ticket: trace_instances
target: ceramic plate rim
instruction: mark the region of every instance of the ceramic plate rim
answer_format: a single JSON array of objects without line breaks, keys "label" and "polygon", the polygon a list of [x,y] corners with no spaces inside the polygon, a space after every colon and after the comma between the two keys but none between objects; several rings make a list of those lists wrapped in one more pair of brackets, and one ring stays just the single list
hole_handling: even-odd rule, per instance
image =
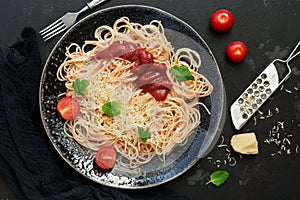
[{"label": "ceramic plate rim", "polygon": [[135,7],[153,10],[155,10],[167,16],[175,19],[189,28],[199,38],[204,45],[212,59],[219,73],[221,80],[222,86],[221,90],[223,94],[220,100],[222,103],[221,107],[222,112],[220,116],[216,126],[218,127],[216,135],[217,137],[210,139],[213,141],[209,141],[211,144],[209,148],[203,154],[202,159],[211,150],[217,141],[224,124],[225,118],[225,112],[224,112],[226,105],[225,91],[219,67],[215,58],[212,52],[203,38],[188,24],[174,15],[168,12],[156,7],[141,5],[118,5],[120,6],[115,6],[102,9],[95,12],[81,19],[60,38],[52,49],[44,65],[40,83],[39,97],[40,103],[40,112],[42,119],[43,124],[47,134],[52,144],[61,157],[71,166],[78,172],[82,175],[94,181],[107,186],[119,188],[129,189],[133,189],[146,188],[155,186],[160,185],[174,179],[182,174],[192,167],[200,158],[196,158],[192,163],[189,163],[189,166],[179,173],[172,177],[161,182],[143,186],[119,186],[102,183],[91,178],[81,173],[71,164],[69,160],[63,156],[60,150],[52,140],[49,131],[43,118],[43,114],[42,109],[43,111],[42,101],[43,97],[42,96],[43,92],[42,90],[45,73],[47,69],[47,65],[51,59],[51,56],[59,46],[64,38],[74,29],[76,29],[77,25],[92,17],[101,13],[104,13],[114,9],[117,9],[127,7]]}]

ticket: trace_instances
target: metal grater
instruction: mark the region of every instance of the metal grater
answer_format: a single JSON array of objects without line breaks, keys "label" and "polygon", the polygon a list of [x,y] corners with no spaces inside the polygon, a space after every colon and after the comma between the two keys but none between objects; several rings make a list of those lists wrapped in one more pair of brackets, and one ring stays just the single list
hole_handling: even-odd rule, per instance
[{"label": "metal grater", "polygon": [[236,129],[240,130],[243,126],[251,117],[264,103],[283,82],[289,77],[291,73],[291,69],[289,65],[289,62],[298,55],[300,54],[300,49],[297,53],[296,50],[300,44],[300,40],[295,47],[292,52],[286,60],[277,59],[273,60],[245,90],[236,100],[231,106],[230,110],[233,123]]}]

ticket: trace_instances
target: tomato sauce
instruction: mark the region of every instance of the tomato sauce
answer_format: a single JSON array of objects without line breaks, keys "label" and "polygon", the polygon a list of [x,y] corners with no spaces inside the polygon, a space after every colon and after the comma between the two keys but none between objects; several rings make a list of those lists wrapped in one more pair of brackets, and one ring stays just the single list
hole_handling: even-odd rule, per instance
[{"label": "tomato sauce", "polygon": [[131,52],[129,52],[121,56],[121,58],[128,60],[134,63],[131,69],[132,74],[138,77],[135,83],[138,87],[148,92],[158,101],[164,101],[166,98],[172,87],[172,84],[166,74],[167,66],[159,63],[155,63],[153,55],[144,49],[142,47]]},{"label": "tomato sauce", "polygon": [[138,47],[135,43],[131,42],[126,42],[122,43],[114,43],[112,44],[107,48],[96,53],[95,58],[97,60],[104,59],[109,60],[107,59],[112,59],[116,57],[119,57],[124,54],[128,52],[134,51],[134,50],[138,49]]},{"label": "tomato sauce", "polygon": [[148,92],[158,101],[164,101],[169,93],[173,86],[166,73],[167,66],[163,64],[154,62],[154,58],[152,54],[143,48],[138,48],[137,45],[131,42],[125,42],[121,44],[116,42],[106,49],[101,51],[96,54],[95,59],[110,59],[114,57],[120,57],[133,63],[130,69],[133,75],[138,77],[135,82],[138,87]]}]

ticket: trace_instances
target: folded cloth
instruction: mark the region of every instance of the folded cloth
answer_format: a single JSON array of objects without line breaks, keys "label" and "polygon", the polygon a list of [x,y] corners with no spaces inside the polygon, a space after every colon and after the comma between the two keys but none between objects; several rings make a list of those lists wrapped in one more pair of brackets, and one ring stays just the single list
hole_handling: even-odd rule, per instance
[{"label": "folded cloth", "polygon": [[40,118],[38,106],[38,99],[39,83],[42,70],[41,60],[39,54],[35,30],[27,27],[23,29],[21,36],[17,42],[10,48],[0,45],[0,167],[0,173],[6,180],[15,193],[18,199],[49,199],[53,200],[76,199],[129,199],[188,199],[185,197],[179,196],[164,189],[157,189],[156,193],[151,192],[151,196],[144,196],[143,192],[139,192],[132,196],[133,192],[129,192],[122,190],[103,186],[87,180],[85,181],[74,177],[74,170],[68,165],[63,160],[54,149],[45,132]]}]

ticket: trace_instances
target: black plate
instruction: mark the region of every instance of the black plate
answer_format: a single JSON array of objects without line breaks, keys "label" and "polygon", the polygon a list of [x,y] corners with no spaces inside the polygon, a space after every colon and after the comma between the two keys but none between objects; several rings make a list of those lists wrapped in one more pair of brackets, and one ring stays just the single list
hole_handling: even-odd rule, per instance
[{"label": "black plate", "polygon": [[[109,186],[123,188],[145,188],[161,184],[173,179],[186,171],[209,152],[215,144],[224,125],[225,93],[222,80],[218,66],[212,53],[206,43],[196,32],[196,31],[183,21],[168,13],[159,9],[151,7],[135,5],[120,6],[113,7],[96,12],[81,20],[67,32],[63,36],[58,42],[50,54],[46,62],[41,80],[40,91],[40,107],[41,115],[46,132],[57,151],[67,163],[84,176],[96,182]],[[78,144],[71,138],[66,137],[63,132],[63,121],[56,112],[56,105],[59,94],[65,92],[65,88],[64,83],[57,80],[56,73],[59,66],[65,59],[64,53],[67,46],[75,42],[81,45],[88,39],[94,39],[94,32],[96,28],[102,25],[112,25],[115,20],[124,16],[129,17],[131,21],[143,24],[148,24],[153,20],[160,20],[165,28],[165,33],[167,38],[172,44],[174,48],[188,47],[199,52],[202,62],[200,69],[200,73],[204,74],[214,86],[214,91],[210,96],[199,100],[205,103],[211,112],[211,116],[201,107],[202,120],[200,125],[190,137],[188,143],[184,146],[175,148],[174,152],[168,157],[164,164],[157,158],[153,159],[150,163],[133,170],[129,170],[117,165],[113,169],[111,172],[101,173],[94,168],[93,164],[94,152],[85,148]]]}]

